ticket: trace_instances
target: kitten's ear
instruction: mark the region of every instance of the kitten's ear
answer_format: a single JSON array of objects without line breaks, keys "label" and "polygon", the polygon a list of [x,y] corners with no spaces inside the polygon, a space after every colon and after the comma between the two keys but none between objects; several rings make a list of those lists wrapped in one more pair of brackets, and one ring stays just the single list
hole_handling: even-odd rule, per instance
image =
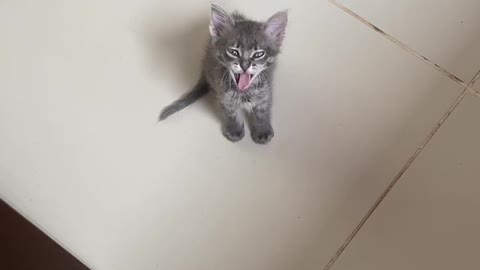
[{"label": "kitten's ear", "polygon": [[234,22],[232,18],[226,11],[221,8],[221,6],[215,3],[211,3],[211,10],[210,29],[210,33],[213,38],[217,38],[221,36],[232,27],[234,26]]},{"label": "kitten's ear", "polygon": [[265,24],[265,31],[268,36],[270,36],[277,46],[281,46],[282,43],[285,35],[285,31],[288,21],[288,13],[286,9],[285,11],[281,11],[273,15]]}]

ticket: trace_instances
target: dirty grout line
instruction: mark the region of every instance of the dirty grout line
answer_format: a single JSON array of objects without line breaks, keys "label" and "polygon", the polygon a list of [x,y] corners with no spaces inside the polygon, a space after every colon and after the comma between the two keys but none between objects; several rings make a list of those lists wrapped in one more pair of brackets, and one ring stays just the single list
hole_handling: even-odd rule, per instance
[{"label": "dirty grout line", "polygon": [[464,98],[468,94],[471,87],[480,77],[480,71],[478,71],[474,77],[464,89],[447,111],[433,128],[429,134],[426,138],[413,154],[388,186],[375,202],[373,205],[347,238],[327,264],[322,270],[330,270],[337,260],[342,254],[361,229],[383,201],[389,193],[394,187],[412,164],[442,126]]},{"label": "dirty grout line", "polygon": [[475,95],[480,97],[480,93],[474,89],[470,83],[468,84],[464,81],[455,75],[451,73],[444,68],[433,62],[429,59],[408,46],[404,43],[387,33],[382,30],[359,15],[340,3],[336,0],[328,0],[328,1],[353,17],[368,27],[379,33],[402,49],[413,55],[440,72],[458,84],[462,87],[471,92]]},{"label": "dirty grout line", "polygon": [[434,63],[429,59],[423,56],[399,40],[390,35],[368,21],[340,3],[335,0],[328,0],[333,4],[359,21],[370,28],[379,33],[398,46],[413,55],[440,72],[464,88],[462,92],[430,132],[426,138],[413,154],[388,186],[375,202],[337,251],[323,269],[324,270],[330,270],[335,263],[368,220],[405,173],[441,127],[457,107],[467,94],[468,92],[480,98],[480,92],[475,90],[473,86],[480,78],[480,69],[476,74],[472,80],[468,84],[442,67]]},{"label": "dirty grout line", "polygon": [[477,73],[477,74],[469,85],[470,85],[471,89],[472,87],[475,95],[479,97],[480,97],[480,91],[476,89],[473,88],[474,86],[477,81],[480,77],[479,75],[480,71],[480,69]]}]

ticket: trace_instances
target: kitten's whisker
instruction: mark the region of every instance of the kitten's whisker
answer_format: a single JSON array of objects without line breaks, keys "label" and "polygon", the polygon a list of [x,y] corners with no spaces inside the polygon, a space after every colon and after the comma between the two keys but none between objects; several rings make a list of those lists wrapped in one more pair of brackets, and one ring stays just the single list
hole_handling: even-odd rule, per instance
[{"label": "kitten's whisker", "polygon": [[262,85],[264,80],[266,80],[266,77],[263,73],[263,71],[260,71],[259,76],[258,74],[259,80],[257,84],[258,85]]},{"label": "kitten's whisker", "polygon": [[220,83],[223,84],[228,84],[228,81],[225,82],[224,80],[226,75],[230,74],[229,73],[229,71],[230,70],[226,69],[225,70],[223,73]]}]

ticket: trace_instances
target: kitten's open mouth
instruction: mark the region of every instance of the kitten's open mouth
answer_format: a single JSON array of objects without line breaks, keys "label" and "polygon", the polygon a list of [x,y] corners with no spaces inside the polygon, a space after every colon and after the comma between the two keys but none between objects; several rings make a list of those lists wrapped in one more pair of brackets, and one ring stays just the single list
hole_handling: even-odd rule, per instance
[{"label": "kitten's open mouth", "polygon": [[241,74],[234,74],[235,78],[235,81],[240,91],[246,91],[250,85],[251,83],[252,77],[253,76],[247,73],[243,73]]}]

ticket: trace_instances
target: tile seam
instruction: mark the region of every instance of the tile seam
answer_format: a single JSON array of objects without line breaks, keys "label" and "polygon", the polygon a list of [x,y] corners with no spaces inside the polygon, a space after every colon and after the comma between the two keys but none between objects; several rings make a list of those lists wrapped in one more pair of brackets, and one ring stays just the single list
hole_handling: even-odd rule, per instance
[{"label": "tile seam", "polygon": [[[330,270],[335,263],[368,220],[383,201],[409,168],[428,144],[434,136],[443,125],[449,117],[455,110],[460,103],[469,92],[467,88],[465,87],[462,92],[457,98],[447,111],[437,123],[430,132],[424,141],[419,145],[415,151],[410,157],[402,168],[393,179],[387,187],[383,192],[377,199],[354,229],[339,248],[323,269],[324,270]],[[470,81],[469,85],[476,81],[476,80],[480,78],[480,71],[478,71],[474,78]]]},{"label": "tile seam", "polygon": [[402,168],[393,179],[381,195],[377,199],[354,229],[339,248],[323,269],[324,270],[330,270],[335,263],[376,210],[383,201],[398,182],[424,149],[453,112],[469,92],[480,98],[480,93],[476,91],[472,86],[480,77],[480,69],[467,85],[465,82],[433,62],[419,54],[408,46],[391,36],[344,6],[335,0],[328,0],[332,3],[364,24],[388,38],[391,41],[403,49],[414,55],[441,72],[458,84],[463,87],[463,91],[433,128],[425,139],[410,157]]},{"label": "tile seam", "polygon": [[438,71],[451,80],[462,87],[465,88],[473,94],[480,97],[480,92],[473,89],[472,85],[466,83],[466,82],[439,65],[433,62],[433,61],[419,53],[407,45],[391,35],[387,33],[367,20],[356,13],[336,0],[328,0],[328,1],[360,22],[376,32],[380,34],[393,43],[405,51],[416,57],[434,69]]}]

